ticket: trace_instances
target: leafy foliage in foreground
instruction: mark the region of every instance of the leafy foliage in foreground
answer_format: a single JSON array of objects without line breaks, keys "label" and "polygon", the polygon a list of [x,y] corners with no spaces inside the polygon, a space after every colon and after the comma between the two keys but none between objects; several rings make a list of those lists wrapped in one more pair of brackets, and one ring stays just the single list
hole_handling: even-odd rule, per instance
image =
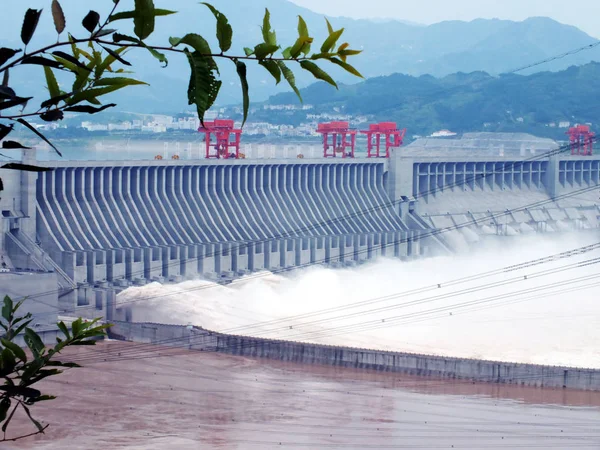
[{"label": "leafy foliage in foreground", "polygon": [[[64,337],[56,339],[57,343],[52,348],[47,348],[38,334],[28,326],[32,323],[32,315],[29,313],[22,317],[16,316],[24,300],[14,304],[11,297],[5,296],[1,313],[0,325],[4,330],[4,334],[0,338],[0,376],[5,382],[0,388],[0,421],[4,435],[0,442],[20,439],[25,436],[14,438],[7,438],[6,431],[17,410],[21,408],[29,418],[37,431],[32,434],[43,433],[48,425],[44,426],[32,416],[30,409],[39,402],[53,400],[54,396],[44,394],[33,386],[43,379],[63,373],[60,368],[75,368],[80,366],[74,363],[62,362],[56,359],[62,350],[69,346],[88,345],[95,345],[95,338],[105,336],[105,331],[111,325],[97,325],[98,319],[89,322],[78,319],[71,324],[71,332],[62,321],[57,325]],[[14,342],[16,337],[23,332],[25,341],[30,351],[30,355]]]}]

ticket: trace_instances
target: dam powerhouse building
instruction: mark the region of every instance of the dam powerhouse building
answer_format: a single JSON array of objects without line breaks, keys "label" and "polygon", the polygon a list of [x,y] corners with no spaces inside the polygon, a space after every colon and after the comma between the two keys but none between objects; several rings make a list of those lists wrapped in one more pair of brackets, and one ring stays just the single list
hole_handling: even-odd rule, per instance
[{"label": "dam powerhouse building", "polygon": [[207,141],[206,158],[121,161],[37,161],[35,150],[23,150],[23,162],[53,169],[39,173],[0,169],[5,191],[0,192],[0,282],[1,290],[17,298],[29,295],[28,305],[40,330],[56,321],[57,314],[113,318],[116,293],[128,287],[156,281],[178,281],[199,276],[214,280],[227,280],[264,269],[275,272],[317,264],[349,266],[377,257],[410,258],[458,251],[492,239],[507,239],[514,235],[598,229],[599,221],[600,158],[592,153],[592,140],[576,139],[568,146],[526,134],[469,133],[453,139],[421,139],[401,148],[402,133],[392,128],[383,131],[371,126],[367,154],[355,153],[356,132],[321,128],[325,143],[323,156],[309,158],[301,154],[288,158],[257,159],[239,152],[239,134],[224,148],[219,146],[219,133],[212,129],[218,142]]}]

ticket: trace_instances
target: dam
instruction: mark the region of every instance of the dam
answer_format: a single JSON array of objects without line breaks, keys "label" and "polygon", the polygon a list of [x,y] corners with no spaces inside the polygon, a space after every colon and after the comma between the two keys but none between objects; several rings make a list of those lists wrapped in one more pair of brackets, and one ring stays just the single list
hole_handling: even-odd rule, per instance
[{"label": "dam", "polygon": [[244,159],[178,159],[115,161],[37,161],[35,150],[23,150],[23,162],[52,169],[38,173],[2,169],[0,253],[6,266],[0,281],[14,297],[29,295],[38,302],[32,309],[41,322],[52,323],[57,314],[114,317],[115,294],[130,286],[141,286],[153,281],[176,282],[197,277],[226,282],[246,274],[264,270],[280,272],[313,265],[351,266],[382,256],[407,259],[455,252],[478,246],[487,240],[527,234],[593,230],[600,226],[597,187],[600,181],[600,156],[573,154],[568,146],[561,147],[557,142],[525,134],[469,133],[457,139],[420,139],[407,146],[392,149],[388,158],[368,158],[358,153],[355,158],[256,158],[250,154]]}]

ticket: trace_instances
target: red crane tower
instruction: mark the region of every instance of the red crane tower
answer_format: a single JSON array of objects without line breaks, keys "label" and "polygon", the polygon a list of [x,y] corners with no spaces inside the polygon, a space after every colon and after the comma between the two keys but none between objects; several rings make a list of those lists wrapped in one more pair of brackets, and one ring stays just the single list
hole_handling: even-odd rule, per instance
[{"label": "red crane tower", "polygon": [[[368,158],[374,157],[379,158],[381,157],[390,158],[390,149],[402,146],[407,129],[400,130],[397,128],[397,124],[393,122],[384,122],[370,125],[368,129],[360,132],[367,135]],[[383,150],[381,147],[382,142],[382,137],[385,137],[385,154],[382,154]]]},{"label": "red crane tower", "polygon": [[590,131],[590,127],[586,125],[579,125],[569,129],[569,130],[566,134],[570,136],[570,139],[572,155],[591,156],[593,153],[593,145],[595,134]]},{"label": "red crane tower", "polygon": [[[205,121],[203,126],[199,127],[198,131],[205,134],[206,154],[206,158],[240,159],[240,144],[242,129],[234,129],[234,120],[217,119],[213,121]],[[216,140],[213,144],[211,137],[214,133]]]},{"label": "red crane tower", "polygon": [[[320,123],[318,126],[317,133],[322,134],[323,138],[324,158],[331,157],[354,158],[357,131],[349,128],[349,122],[331,122],[329,123]],[[329,138],[331,135],[331,141]]]}]

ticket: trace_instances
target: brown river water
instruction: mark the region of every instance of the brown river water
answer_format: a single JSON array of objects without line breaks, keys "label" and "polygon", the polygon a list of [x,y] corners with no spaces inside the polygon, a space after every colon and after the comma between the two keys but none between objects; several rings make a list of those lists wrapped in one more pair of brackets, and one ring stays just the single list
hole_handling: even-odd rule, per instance
[{"label": "brown river water", "polygon": [[[34,416],[49,427],[46,434],[11,443],[0,448],[80,449],[280,449],[284,448],[331,449],[464,449],[517,448],[600,449],[600,393],[519,387],[413,377],[397,374],[319,366],[309,366],[112,341],[70,350],[65,356],[86,366],[81,369],[72,369],[41,386],[43,393],[58,395],[58,400],[41,403],[33,408]],[[10,435],[33,432],[25,417],[16,416]]]}]

